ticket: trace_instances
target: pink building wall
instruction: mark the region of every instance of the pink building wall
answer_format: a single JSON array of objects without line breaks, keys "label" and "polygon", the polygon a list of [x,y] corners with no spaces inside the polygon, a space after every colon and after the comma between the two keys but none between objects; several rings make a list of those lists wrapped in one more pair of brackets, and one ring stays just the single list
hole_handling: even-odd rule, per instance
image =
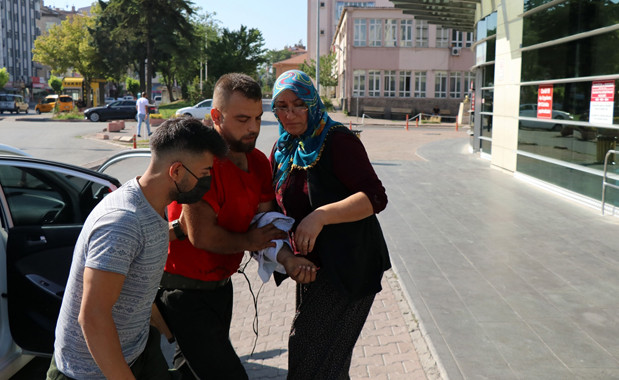
[{"label": "pink building wall", "polygon": [[[378,19],[415,20],[414,16],[403,14],[400,9],[390,8],[347,8],[344,12],[335,34],[333,42],[336,47],[339,84],[335,95],[341,107],[355,113],[357,100],[352,97],[353,89],[353,74],[355,70],[364,70],[366,74],[365,95],[358,98],[361,110],[365,107],[383,107],[385,116],[391,116],[393,109],[408,109],[412,112],[421,112],[428,113],[436,106],[452,115],[456,114],[460,103],[468,92],[466,80],[474,75],[469,71],[474,64],[474,54],[464,41],[458,55],[452,55],[451,30],[448,30],[449,41],[447,47],[436,47],[437,25],[428,24],[428,47],[416,47],[416,22],[413,20],[413,47],[400,47],[400,26],[398,22],[396,47],[360,47],[354,46],[354,19]],[[414,79],[413,78],[411,96],[399,96],[399,71],[426,72],[426,97],[414,97]],[[454,97],[450,95],[450,79],[447,80],[447,97],[435,98],[435,72],[446,72],[449,77],[457,73],[460,77],[460,96]],[[381,96],[368,96],[368,70],[381,70]],[[396,97],[384,97],[384,73],[391,70],[396,70]],[[369,23],[366,32],[369,41]]]},{"label": "pink building wall", "polygon": [[[320,55],[328,54],[332,48],[331,44],[333,39],[338,22],[336,15],[336,9],[338,0],[307,0],[307,51],[311,58],[315,60],[316,54],[317,28],[316,17],[317,2],[324,3],[320,8],[320,26],[324,33],[320,38]],[[395,7],[389,0],[357,0],[351,2],[360,3],[373,3],[377,7]]]}]

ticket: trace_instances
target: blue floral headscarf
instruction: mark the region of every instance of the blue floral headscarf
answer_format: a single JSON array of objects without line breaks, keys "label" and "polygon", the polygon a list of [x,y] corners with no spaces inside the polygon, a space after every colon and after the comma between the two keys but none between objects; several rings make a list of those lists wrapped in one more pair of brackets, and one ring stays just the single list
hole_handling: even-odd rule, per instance
[{"label": "blue floral headscarf", "polygon": [[[280,135],[275,148],[274,156],[277,166],[273,179],[277,190],[281,187],[291,170],[297,168],[306,170],[314,166],[319,159],[328,133],[333,127],[341,125],[330,118],[309,76],[304,72],[297,70],[290,70],[281,74],[275,83],[272,104],[272,109],[279,122],[279,131]],[[294,136],[286,132],[274,109],[278,95],[285,90],[290,90],[308,106],[308,128],[301,136]]]}]

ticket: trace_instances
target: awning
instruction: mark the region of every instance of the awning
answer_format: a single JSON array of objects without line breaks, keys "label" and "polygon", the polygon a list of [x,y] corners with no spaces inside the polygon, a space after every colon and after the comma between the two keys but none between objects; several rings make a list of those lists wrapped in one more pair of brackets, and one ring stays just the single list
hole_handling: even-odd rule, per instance
[{"label": "awning", "polygon": [[481,4],[481,0],[391,0],[395,7],[403,10],[403,13],[413,15],[418,19],[425,20],[432,24],[438,24],[445,28],[449,28],[467,32],[474,32],[476,5]]}]

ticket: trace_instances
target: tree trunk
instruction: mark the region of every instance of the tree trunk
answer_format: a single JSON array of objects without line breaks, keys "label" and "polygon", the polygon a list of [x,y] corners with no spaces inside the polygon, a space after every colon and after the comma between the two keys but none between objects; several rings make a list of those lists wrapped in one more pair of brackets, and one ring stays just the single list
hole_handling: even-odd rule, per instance
[{"label": "tree trunk", "polygon": [[138,69],[138,73],[140,85],[140,92],[144,92],[145,88],[144,86],[145,80],[145,69],[144,58],[139,58]]},{"label": "tree trunk", "polygon": [[152,88],[152,77],[153,77],[152,73],[153,67],[152,46],[152,42],[150,36],[150,32],[147,38],[147,46],[146,53],[147,51],[146,74],[146,90],[147,98],[151,100]]},{"label": "tree trunk", "polygon": [[84,85],[84,89],[86,101],[86,107],[88,108],[93,107],[93,103],[90,96],[91,87],[90,84],[90,78],[88,78],[84,77],[84,82],[83,80]]},{"label": "tree trunk", "polygon": [[168,90],[170,101],[171,102],[175,101],[173,94],[173,85],[169,83],[174,83],[172,82],[168,82],[168,84],[166,86]]}]

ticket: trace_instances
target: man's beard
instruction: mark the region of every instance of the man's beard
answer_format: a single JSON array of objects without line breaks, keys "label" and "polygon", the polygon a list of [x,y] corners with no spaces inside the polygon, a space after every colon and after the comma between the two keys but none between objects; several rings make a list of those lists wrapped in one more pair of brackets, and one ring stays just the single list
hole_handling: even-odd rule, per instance
[{"label": "man's beard", "polygon": [[234,139],[225,132],[224,133],[224,139],[229,145],[231,151],[247,153],[252,151],[255,147],[256,143],[256,139],[249,143],[242,142],[242,139],[250,137],[256,137],[257,139],[257,134],[249,134],[244,136],[240,139],[236,140]]}]

